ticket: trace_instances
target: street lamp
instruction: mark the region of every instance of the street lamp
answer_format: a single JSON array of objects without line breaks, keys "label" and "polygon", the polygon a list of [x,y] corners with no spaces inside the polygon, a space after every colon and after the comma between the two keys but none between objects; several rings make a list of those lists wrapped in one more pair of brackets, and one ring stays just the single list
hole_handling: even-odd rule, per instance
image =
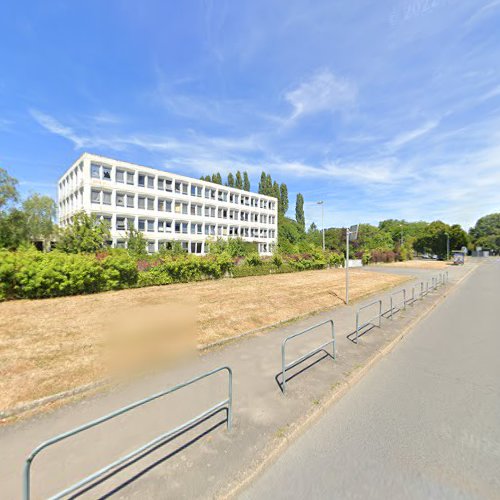
[{"label": "street lamp", "polygon": [[325,236],[324,217],[324,201],[318,201],[317,204],[320,205],[321,205],[322,211],[322,246],[324,252],[325,250]]}]

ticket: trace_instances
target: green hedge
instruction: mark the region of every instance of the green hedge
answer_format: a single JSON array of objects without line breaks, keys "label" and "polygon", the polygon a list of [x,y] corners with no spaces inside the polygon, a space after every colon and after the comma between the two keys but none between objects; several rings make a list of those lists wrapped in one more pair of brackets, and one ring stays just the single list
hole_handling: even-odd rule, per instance
[{"label": "green hedge", "polygon": [[211,278],[216,279],[222,277],[231,270],[233,266],[233,262],[230,256],[226,254],[222,254],[210,255],[202,257],[190,254],[173,257],[164,257],[154,262],[140,273],[138,284],[140,286],[160,285],[183,282],[198,281]]},{"label": "green hedge", "polygon": [[137,283],[138,273],[136,263],[126,252],[117,251],[101,256],[82,254],[68,254],[56,251],[49,253],[42,253],[35,250],[27,250],[15,252],[0,251],[0,300],[19,298],[41,298],[83,294],[130,287]]},{"label": "green hedge", "polygon": [[114,249],[99,254],[69,254],[56,251],[49,253],[42,253],[32,249],[14,251],[0,250],[0,300],[27,298],[31,299],[93,293],[142,286],[162,285],[211,279],[217,279],[227,275],[235,277],[254,276],[325,268],[329,266],[337,266],[343,264],[343,256],[337,254],[318,252],[306,254],[281,255],[277,254],[270,259],[262,259],[257,253],[251,253],[245,258],[233,258],[226,253],[202,256],[188,254],[172,255],[157,255],[138,260],[130,255],[124,250]]}]

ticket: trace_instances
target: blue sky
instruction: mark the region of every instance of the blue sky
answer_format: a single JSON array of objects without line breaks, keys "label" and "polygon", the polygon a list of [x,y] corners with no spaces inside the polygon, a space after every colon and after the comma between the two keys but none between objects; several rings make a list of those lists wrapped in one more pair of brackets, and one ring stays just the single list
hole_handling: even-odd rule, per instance
[{"label": "blue sky", "polygon": [[325,224],[332,227],[391,218],[438,220],[470,226],[480,216],[500,209],[500,0],[475,0],[229,1],[58,1],[12,2],[3,6],[0,27],[0,165],[20,180],[23,195],[34,191],[55,195],[56,180],[82,152],[88,151],[198,177],[206,173],[248,170],[255,190],[262,168],[290,187],[292,216],[296,192],[302,192],[306,201],[306,219],[320,223],[321,211],[314,201],[325,200]]}]

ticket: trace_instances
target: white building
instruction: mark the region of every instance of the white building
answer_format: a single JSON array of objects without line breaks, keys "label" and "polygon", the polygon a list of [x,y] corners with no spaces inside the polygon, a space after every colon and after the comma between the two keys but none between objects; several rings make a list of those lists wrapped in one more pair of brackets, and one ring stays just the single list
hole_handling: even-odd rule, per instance
[{"label": "white building", "polygon": [[111,230],[112,246],[124,247],[126,243],[127,228],[133,227],[143,232],[147,241],[148,251],[152,253],[178,240],[189,253],[205,254],[207,241],[214,241],[219,238],[241,237],[244,241],[255,242],[260,254],[272,254],[277,242],[277,202],[275,198],[138,165],[92,154],[84,153],[66,172],[59,180],[58,191],[59,223],[63,228],[71,223],[71,218],[78,210],[94,214],[108,221]]}]

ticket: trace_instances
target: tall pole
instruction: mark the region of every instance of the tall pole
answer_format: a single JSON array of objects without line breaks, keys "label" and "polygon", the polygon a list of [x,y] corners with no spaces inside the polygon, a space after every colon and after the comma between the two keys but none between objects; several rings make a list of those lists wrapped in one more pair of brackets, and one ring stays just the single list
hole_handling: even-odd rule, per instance
[{"label": "tall pole", "polygon": [[346,260],[345,264],[346,278],[345,277],[346,283],[346,296],[345,300],[346,304],[349,304],[349,240],[350,232],[348,227],[346,230]]},{"label": "tall pole", "polygon": [[449,241],[450,243],[449,234],[447,233],[445,233],[447,238],[447,259],[446,259],[448,262],[449,258]]},{"label": "tall pole", "polygon": [[322,211],[322,248],[324,252],[325,250],[325,235],[324,216],[324,201],[317,201],[319,202],[315,202],[319,205],[321,205]]},{"label": "tall pole", "polygon": [[323,253],[325,250],[325,235],[324,216],[324,204],[323,202],[321,203],[322,209],[322,243]]}]

